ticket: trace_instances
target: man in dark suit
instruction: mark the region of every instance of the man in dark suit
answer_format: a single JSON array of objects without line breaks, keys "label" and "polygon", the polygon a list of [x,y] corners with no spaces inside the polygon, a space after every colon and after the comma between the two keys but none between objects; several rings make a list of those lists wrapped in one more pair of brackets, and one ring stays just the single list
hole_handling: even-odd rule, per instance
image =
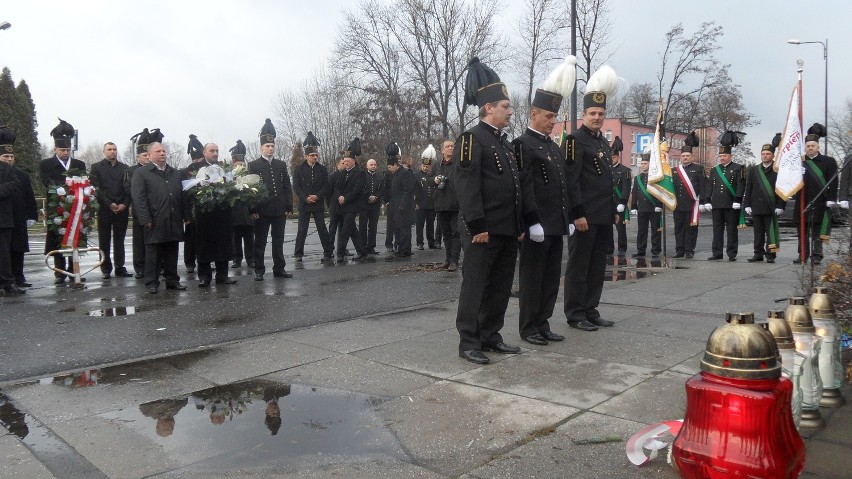
[{"label": "man in dark suit", "polygon": [[392,177],[392,172],[387,170],[382,173],[382,181],[383,183],[382,188],[385,193],[382,199],[385,205],[386,225],[385,247],[388,252],[395,252],[395,245],[393,232],[395,228],[392,221],[392,217],[389,213],[391,208],[391,200],[390,193]]},{"label": "man in dark suit", "polygon": [[[214,278],[211,263],[215,263],[215,283],[221,285],[228,285],[235,284],[237,280],[229,277],[228,263],[232,258],[233,252],[232,211],[231,206],[225,202],[211,209],[203,210],[198,204],[194,205],[193,217],[196,224],[196,251],[198,262],[198,286],[204,288],[209,287]],[[213,143],[208,143],[203,146],[204,166],[220,174],[225,172],[219,165],[219,150],[217,145]],[[195,190],[189,189],[190,195]]]},{"label": "man in dark suit", "polygon": [[444,140],[442,147],[442,160],[437,166],[435,178],[436,189],[435,194],[435,201],[436,217],[443,240],[445,251],[445,260],[438,267],[452,272],[457,270],[460,257],[461,246],[458,225],[458,212],[459,208],[453,176],[453,153],[455,145],[452,140]]},{"label": "man in dark suit", "polygon": [[700,212],[704,210],[700,203],[702,193],[706,187],[706,179],[704,168],[692,162],[692,148],[699,146],[699,139],[695,132],[690,132],[681,149],[680,164],[673,172],[673,179],[677,201],[677,206],[673,213],[676,248],[674,258],[693,259],[697,240]]},{"label": "man in dark suit", "polygon": [[662,206],[659,200],[651,195],[647,190],[650,154],[644,153],[640,162],[640,174],[635,177],[631,193],[632,202],[631,213],[636,219],[637,225],[637,252],[632,257],[637,258],[644,258],[646,254],[648,234],[650,228],[652,241],[652,258],[658,258],[661,251],[661,227],[660,223],[662,212]]},{"label": "man in dark suit", "polygon": [[[133,136],[131,139],[135,144],[136,159],[137,163],[128,169],[125,181],[127,189],[131,191],[132,179],[136,171],[150,163],[147,150],[149,144],[154,142],[161,143],[163,136],[159,129],[154,129],[151,133],[146,127],[143,131]],[[132,240],[134,275],[135,279],[143,279],[145,270],[145,254],[144,225],[140,222],[137,214],[138,210],[133,204],[131,193],[131,213],[133,221],[133,236]]]},{"label": "man in dark suit", "polygon": [[335,179],[331,201],[336,202],[335,211],[340,230],[337,240],[337,262],[345,261],[344,252],[348,243],[351,239],[357,254],[353,259],[358,262],[368,255],[365,245],[361,241],[361,237],[356,226],[355,219],[361,208],[364,191],[364,173],[357,165],[355,158],[361,154],[360,138],[355,138],[346,150],[341,151],[343,170],[339,171]]},{"label": "man in dark suit", "polygon": [[[830,208],[834,207],[838,198],[838,182],[835,176],[838,167],[834,158],[822,154],[819,149],[819,140],[827,135],[827,130],[823,125],[816,123],[808,129],[808,133],[805,139],[805,157],[803,158],[805,205],[813,205],[810,211],[805,213],[806,233],[806,239],[802,242],[800,226],[796,229],[799,236],[799,257],[793,262],[797,264],[801,263],[801,257],[810,258],[813,264],[819,265],[823,257],[823,241],[828,242],[830,237],[831,219]],[[800,225],[801,195],[797,193],[795,203],[795,212],[794,217],[796,224]],[[804,256],[801,249],[804,242]]]},{"label": "man in dark suit", "polygon": [[299,213],[298,228],[295,244],[294,255],[297,261],[301,261],[304,254],[304,246],[311,220],[313,219],[323,250],[323,262],[331,261],[334,248],[324,220],[325,206],[324,202],[328,186],[328,173],[324,165],[318,163],[320,144],[311,131],[303,142],[305,161],[296,168],[293,175],[293,189],[299,200],[298,209]]},{"label": "man in dark suit", "polygon": [[743,206],[746,213],[752,216],[754,232],[754,255],[748,262],[762,262],[765,256],[767,263],[774,263],[779,243],[777,217],[784,212],[785,201],[776,195],[775,186],[777,175],[773,168],[774,152],[781,139],[782,134],[778,133],[771,143],[763,145],[761,149],[761,163],[753,166],[748,170],[743,202]]},{"label": "man in dark suit", "polygon": [[620,220],[614,224],[617,237],[617,253],[615,240],[607,250],[608,254],[616,254],[620,257],[625,256],[627,249],[627,245],[626,222],[629,221],[629,210],[627,206],[630,194],[632,182],[632,173],[629,167],[625,166],[621,161],[621,154],[623,150],[623,142],[617,135],[612,143],[612,165],[613,187],[613,197],[616,204],[616,212],[621,216]]},{"label": "man in dark suit", "polygon": [[265,272],[265,251],[268,237],[271,229],[271,245],[273,261],[272,269],[274,277],[290,279],[293,275],[285,271],[286,261],[284,256],[283,247],[287,213],[292,213],[292,188],[287,166],[282,160],[274,157],[276,133],[270,119],[266,119],[260,133],[261,157],[249,163],[248,168],[249,173],[258,174],[268,190],[268,197],[252,209],[252,217],[255,221],[255,246],[253,254],[256,281],[263,281]]},{"label": "man in dark suit", "polygon": [[[117,160],[117,146],[111,142],[107,142],[103,147],[104,159],[92,165],[89,176],[91,184],[95,188],[96,196],[99,205],[98,214],[98,227],[99,247],[104,254],[105,258],[101,268],[104,279],[108,279],[112,272],[114,263],[116,277],[128,277],[132,275],[125,269],[125,252],[124,243],[129,217],[130,195],[130,188],[126,181],[128,166]],[[110,259],[110,239],[114,240],[113,250],[114,262]]]},{"label": "man in dark suit", "polygon": [[[200,168],[207,165],[204,159],[204,147],[196,135],[190,133],[187,151],[191,159],[191,163],[183,169],[179,170],[182,180],[190,180],[195,179]],[[196,267],[197,253],[197,223],[191,216],[184,227],[184,245],[183,258],[187,273],[193,273]],[[188,198],[184,195],[187,209],[191,207]]]},{"label": "man in dark suit", "polygon": [[377,171],[377,163],[375,159],[369,159],[366,164],[365,181],[365,190],[362,207],[359,216],[359,231],[364,245],[369,254],[380,254],[376,250],[377,229],[379,217],[381,212],[382,199],[385,193],[383,189],[384,184],[382,176]]},{"label": "man in dark suit", "polygon": [[[252,255],[254,246],[254,221],[251,217],[248,204],[243,201],[236,201],[232,208],[231,224],[233,233],[233,262],[230,268],[239,268],[245,256],[247,268],[254,269],[254,264]],[[246,166],[245,160],[246,148],[241,140],[237,140],[237,144],[229,150],[231,154],[231,163],[233,168]]]},{"label": "man in dark suit", "polygon": [[166,152],[162,143],[154,142],[148,145],[150,163],[140,168],[133,174],[131,192],[134,207],[138,209],[137,215],[144,228],[146,250],[144,282],[149,293],[154,294],[158,292],[160,271],[164,271],[166,289],[185,290],[186,286],[181,283],[177,271],[179,243],[184,239],[183,226],[190,213],[184,209],[185,203],[182,197],[181,174],[166,163]]},{"label": "man in dark suit", "polygon": [[745,184],[744,167],[732,161],[732,148],[738,145],[739,139],[737,132],[727,131],[723,135],[720,141],[719,154],[719,164],[711,169],[704,195],[705,199],[705,210],[712,211],[713,229],[712,256],[707,260],[721,260],[723,256],[724,237],[727,230],[727,245],[726,250],[729,261],[736,261],[738,250],[738,226],[745,223],[741,219],[741,210]]},{"label": "man in dark suit", "polygon": [[415,207],[416,243],[419,250],[424,250],[424,228],[425,230],[426,244],[429,249],[437,249],[435,238],[435,216],[434,195],[436,187],[432,166],[436,154],[434,147],[430,146],[422,153],[420,171],[414,174],[415,182]]},{"label": "man in dark suit", "polygon": [[[5,126],[0,126],[0,288],[6,294],[22,294],[26,291],[20,288],[26,284],[23,275],[23,252],[18,253],[14,247],[23,226],[23,239],[27,251],[28,247],[26,232],[27,226],[35,223],[35,202],[29,178],[23,171],[14,167],[14,151],[15,133]],[[33,217],[30,221],[29,216]]]},{"label": "man in dark suit", "polygon": [[[334,169],[329,173],[327,185],[324,194],[328,208],[330,221],[328,227],[330,241],[334,247],[339,236],[340,228],[339,216],[337,214],[337,207],[339,206],[334,195],[334,190],[339,173],[344,170],[343,159],[341,158],[337,160]],[[352,255],[344,250],[340,255]]]},{"label": "man in dark suit", "polygon": [[[60,119],[60,123],[51,131],[51,135],[54,139],[55,145],[54,150],[55,156],[42,160],[40,164],[40,179],[45,189],[58,186],[64,185],[67,176],[84,175],[86,167],[84,162],[71,158],[72,141],[76,135],[74,128],[68,123]],[[45,255],[51,251],[61,249],[62,238],[56,231],[47,231],[44,251]],[[55,269],[66,271],[66,257],[56,253],[53,257]],[[54,284],[63,284],[66,278],[64,274],[55,271],[55,279]]]},{"label": "man in dark suit", "polygon": [[412,256],[411,228],[415,214],[415,198],[416,180],[414,175],[405,164],[406,162],[410,165],[410,159],[399,160],[400,149],[396,144],[392,143],[388,148],[388,171],[392,173],[390,194],[392,201],[388,210],[388,215],[391,219],[394,228],[393,232],[397,251],[386,257],[386,261],[405,260]]}]

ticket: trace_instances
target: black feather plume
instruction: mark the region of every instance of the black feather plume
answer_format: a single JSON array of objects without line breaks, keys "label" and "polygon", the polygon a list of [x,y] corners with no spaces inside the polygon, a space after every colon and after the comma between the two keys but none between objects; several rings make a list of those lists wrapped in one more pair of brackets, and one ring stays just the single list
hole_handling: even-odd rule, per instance
[{"label": "black feather plume", "polygon": [[732,131],[728,130],[723,135],[719,143],[723,146],[733,147],[737,146],[740,142],[740,137],[745,135],[745,133],[736,131]]},{"label": "black feather plume", "polygon": [[386,148],[386,153],[387,157],[392,158],[398,158],[401,153],[401,149],[395,141],[391,141]]},{"label": "black feather plume", "polygon": [[782,138],[781,137],[781,133],[776,133],[771,142],[771,144],[773,148],[777,148],[780,144]]},{"label": "black feather plume", "polygon": [[814,123],[806,132],[810,135],[816,135],[821,138],[827,137],[827,128],[823,125],[818,123]]},{"label": "black feather plume", "polygon": [[73,138],[75,135],[75,131],[72,125],[65,121],[59,118],[59,123],[50,133],[51,137],[55,138]]},{"label": "black feather plume", "polygon": [[348,148],[353,158],[357,157],[361,155],[362,151],[361,141],[359,137],[355,137],[350,143]]},{"label": "black feather plume", "polygon": [[231,147],[228,151],[234,155],[245,155],[246,153],[246,148],[242,141],[238,139],[235,146]]},{"label": "black feather plume", "polygon": [[15,143],[16,137],[16,133],[11,129],[4,125],[0,125],[0,145],[11,145]]},{"label": "black feather plume", "polygon": [[619,153],[623,151],[623,143],[619,136],[616,136],[612,144],[611,148],[613,153]]},{"label": "black feather plume", "polygon": [[187,150],[187,154],[189,154],[194,158],[198,158],[198,156],[193,156],[203,152],[204,147],[198,139],[196,135],[190,133],[189,138],[190,140],[188,144]]},{"label": "black feather plume", "polygon": [[163,141],[164,135],[160,130],[159,128],[155,128],[150,131],[149,145],[151,143],[160,143]]},{"label": "black feather plume", "polygon": [[478,57],[473,57],[468,64],[468,71],[465,84],[465,104],[477,106],[476,94],[480,88],[500,81],[499,76],[489,67],[481,63]]},{"label": "black feather plume", "polygon": [[276,136],[276,131],[270,119],[266,118],[263,126],[260,132],[260,135],[269,135]]},{"label": "black feather plume", "polygon": [[693,130],[686,138],[684,144],[687,146],[694,147],[698,147],[700,143],[699,138]]},{"label": "black feather plume", "polygon": [[303,142],[303,147],[312,146],[318,147],[320,146],[320,142],[310,130]]}]

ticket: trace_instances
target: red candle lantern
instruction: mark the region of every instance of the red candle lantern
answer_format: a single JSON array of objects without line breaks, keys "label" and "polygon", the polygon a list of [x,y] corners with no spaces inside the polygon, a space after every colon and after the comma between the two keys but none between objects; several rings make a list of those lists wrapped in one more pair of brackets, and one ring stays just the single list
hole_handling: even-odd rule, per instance
[{"label": "red candle lantern", "polygon": [[715,329],[708,340],[700,372],[686,382],[687,408],[683,425],[673,445],[672,456],[681,477],[685,479],[778,478],[796,478],[804,467],[805,447],[794,425],[791,409],[792,382],[781,375],[780,357],[775,341],[765,325],[755,325],[753,313],[728,314],[727,323]]}]

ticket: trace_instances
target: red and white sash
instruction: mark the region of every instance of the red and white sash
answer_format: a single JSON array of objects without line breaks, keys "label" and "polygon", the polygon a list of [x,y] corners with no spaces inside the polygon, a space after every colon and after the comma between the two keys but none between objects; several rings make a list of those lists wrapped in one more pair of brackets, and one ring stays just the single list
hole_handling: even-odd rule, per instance
[{"label": "red and white sash", "polygon": [[678,167],[679,176],[689,195],[694,201],[690,218],[690,226],[697,226],[699,223],[699,206],[698,195],[693,186],[681,163]]}]

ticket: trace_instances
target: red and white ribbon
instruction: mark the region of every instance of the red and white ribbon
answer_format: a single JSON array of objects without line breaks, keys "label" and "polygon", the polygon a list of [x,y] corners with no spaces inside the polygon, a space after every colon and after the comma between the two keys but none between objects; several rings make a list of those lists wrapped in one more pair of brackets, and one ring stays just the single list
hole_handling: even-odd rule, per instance
[{"label": "red and white ribbon", "polygon": [[[673,420],[647,426],[631,436],[626,445],[626,453],[631,463],[638,466],[644,464],[657,457],[658,451],[671,445],[681,428],[683,420]],[[667,442],[661,440],[665,435],[670,435],[669,441]],[[648,449],[650,453],[646,454],[644,449]]]},{"label": "red and white ribbon", "polygon": [[82,216],[86,208],[86,203],[85,199],[86,195],[85,190],[89,185],[88,179],[72,181],[69,185],[69,194],[73,194],[73,200],[65,233],[63,238],[62,245],[66,247],[77,248],[78,246],[80,233],[82,228]]},{"label": "red and white ribbon", "polygon": [[697,226],[699,223],[699,206],[698,195],[693,186],[682,165],[678,165],[678,172],[682,183],[685,187],[690,197],[694,200],[690,220],[690,226]]}]

